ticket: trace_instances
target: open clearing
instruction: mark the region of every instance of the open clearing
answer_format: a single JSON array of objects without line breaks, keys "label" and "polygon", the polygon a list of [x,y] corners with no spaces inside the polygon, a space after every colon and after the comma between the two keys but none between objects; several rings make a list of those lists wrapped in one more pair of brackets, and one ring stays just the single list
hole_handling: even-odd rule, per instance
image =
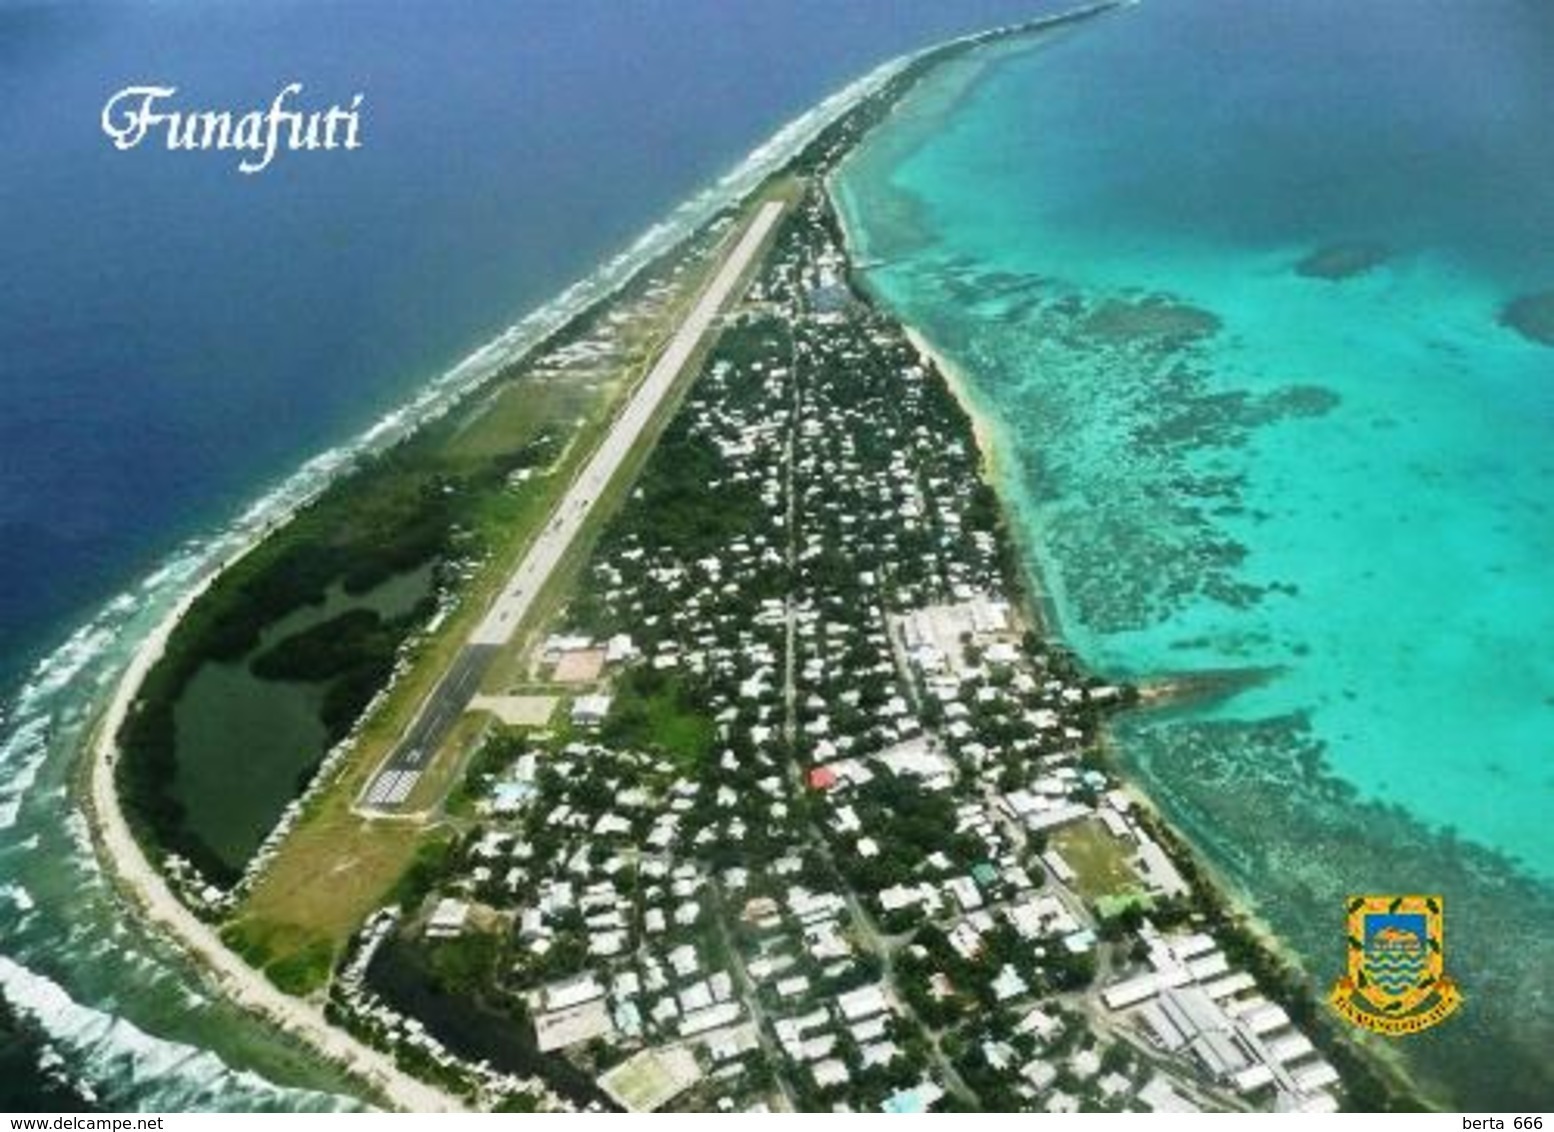
[{"label": "open clearing", "polygon": [[692,1053],[684,1047],[672,1046],[658,1049],[643,1050],[607,1073],[600,1080],[601,1087],[629,1112],[639,1113],[656,1111],[701,1078],[701,1072]]},{"label": "open clearing", "polygon": [[[461,718],[409,795],[404,816],[366,816],[353,808],[376,768],[400,740],[454,658],[501,593],[515,563],[525,558],[595,453],[638,380],[677,334],[709,281],[725,266],[726,243],[703,243],[682,258],[688,269],[675,274],[670,294],[647,305],[626,329],[630,346],[609,377],[593,374],[584,382],[555,380],[545,371],[524,373],[469,410],[471,420],[452,443],[476,453],[491,449],[493,429],[520,429],[549,460],[478,523],[491,545],[501,548],[469,582],[460,604],[438,633],[410,649],[409,667],[380,708],[361,724],[356,750],[336,777],[316,795],[229,923],[240,935],[277,960],[326,948],[336,955],[365,917],[388,899],[437,821],[442,800],[462,774],[468,756],[493,719],[484,713]],[[585,527],[527,613],[535,625],[552,615],[599,526],[619,501],[700,364],[710,333],[695,350],[638,443],[616,462],[620,473],[601,492],[600,506],[590,508]],[[729,231],[740,232],[772,199],[789,199],[792,186],[780,186],[770,195],[750,201]],[[521,637],[502,651],[516,657],[523,649]],[[573,438],[555,447],[556,429]],[[320,875],[331,875],[331,885],[318,885]]]},{"label": "open clearing", "polygon": [[1054,832],[1048,842],[1073,869],[1076,877],[1075,886],[1083,898],[1092,904],[1103,897],[1140,887],[1140,879],[1129,861],[1129,847],[1118,840],[1097,820],[1085,819]]}]

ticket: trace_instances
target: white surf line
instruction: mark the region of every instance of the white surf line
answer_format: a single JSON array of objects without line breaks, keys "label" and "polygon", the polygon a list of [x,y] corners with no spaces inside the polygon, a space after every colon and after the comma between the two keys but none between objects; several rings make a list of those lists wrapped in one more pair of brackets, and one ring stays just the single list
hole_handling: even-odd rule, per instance
[{"label": "white surf line", "polygon": [[[460,361],[405,404],[387,413],[355,440],[308,460],[297,472],[249,506],[228,528],[184,547],[139,584],[134,602],[158,600],[168,587],[189,586],[135,650],[88,745],[90,837],[97,856],[153,927],[159,928],[202,966],[233,1002],[288,1029],[328,1056],[337,1056],[336,1042],[347,1041],[345,1062],[409,1111],[458,1109],[459,1101],[399,1071],[390,1059],[328,1024],[320,1011],[280,993],[223,945],[213,931],[184,907],[145,856],[127,824],[113,782],[118,733],[144,679],[161,655],[176,624],[217,578],[321,492],[360,454],[378,449],[444,413],[465,391],[524,353],[575,314],[611,294],[655,256],[671,248],[725,205],[741,197],[852,107],[878,91],[912,60],[909,54],[891,60],[823,100],[752,151],[742,164],[644,232],[630,247]],[[13,718],[6,721],[0,764],[9,764],[18,725],[54,717],[47,691],[28,685],[19,698]],[[81,636],[111,638],[126,626],[106,619],[124,594],[38,665],[38,672],[51,674],[69,660]],[[9,794],[0,798],[0,829],[14,821]]]},{"label": "white surf line", "polygon": [[314,1104],[336,1105],[351,1098],[336,1094],[279,1086],[254,1073],[238,1069],[202,1047],[156,1037],[115,1014],[75,1001],[60,984],[0,953],[0,986],[18,1013],[41,1029],[56,1057],[61,1049],[69,1054],[69,1082],[94,1100],[105,1093],[118,1108],[154,1101],[175,1112],[180,1101],[195,1100],[216,1089],[239,1104],[259,1106],[280,1099],[301,1097]]},{"label": "white surf line", "polygon": [[[119,676],[110,706],[89,741],[88,831],[83,831],[107,872],[146,914],[145,919],[202,964],[236,1003],[276,1022],[271,1006],[304,1009],[303,1026],[291,1031],[318,1048],[315,1036],[322,1033],[328,1046],[343,1033],[323,1022],[322,1013],[282,995],[225,947],[207,926],[186,911],[141,851],[120,810],[113,781],[118,732],[144,678],[161,655],[176,623],[220,575],[324,490],[362,454],[378,450],[438,417],[507,362],[522,356],[575,314],[608,297],[654,257],[672,248],[727,204],[739,200],[836,120],[881,89],[919,53],[891,59],[823,100],[758,146],[740,164],[645,231],[629,247],[436,377],[417,395],[385,414],[358,437],[311,459],[279,485],[267,491],[221,531],[189,542],[139,583],[135,594],[121,594],[36,667],[34,680],[47,676],[50,687],[25,686],[3,728],[0,768],[11,772],[18,730],[29,721],[55,719],[53,674],[70,663],[82,637],[102,647],[129,628],[118,616],[164,599],[174,587],[189,586],[153,631],[137,642],[130,664]],[[374,1060],[373,1067],[411,1086],[390,1092],[390,1098],[409,1110],[459,1107],[456,1100],[403,1074],[382,1055],[345,1035],[358,1052]],[[8,791],[0,792],[0,830],[15,820]],[[227,983],[254,975],[253,995],[236,993]],[[416,1090],[431,1092],[430,1101],[415,1100]]]},{"label": "white surf line", "polygon": [[[764,202],[746,229],[583,468],[555,507],[542,529],[467,642],[466,648],[494,650],[509,643],[605,490],[632,451],[715,322],[787,207],[783,201]],[[461,688],[450,688],[446,672],[421,706],[406,735],[381,761],[362,796],[361,810],[378,814],[400,805],[408,797],[438,742],[424,718],[437,711],[461,714],[476,690],[477,677]],[[414,753],[419,761],[407,770],[402,747],[413,741],[424,746]]]},{"label": "white surf line", "polygon": [[99,724],[91,748],[90,798],[101,860],[138,905],[146,921],[163,930],[203,967],[225,997],[302,1040],[324,1057],[381,1092],[395,1107],[412,1112],[463,1111],[460,1100],[401,1071],[390,1057],[328,1023],[320,1007],[285,994],[228,949],[211,926],[202,921],[177,899],[142,851],[120,808],[113,769],[119,755],[117,738],[144,677],[161,657],[175,625],[214,580],[214,575],[185,594],[134,654]]}]

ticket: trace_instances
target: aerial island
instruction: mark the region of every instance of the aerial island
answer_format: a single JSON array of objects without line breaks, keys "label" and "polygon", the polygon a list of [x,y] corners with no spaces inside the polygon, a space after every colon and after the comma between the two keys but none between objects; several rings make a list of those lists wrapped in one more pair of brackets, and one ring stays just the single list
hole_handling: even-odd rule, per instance
[{"label": "aerial island", "polygon": [[[355,1077],[368,1103],[413,1109],[1193,1111],[1407,1107],[1409,1087],[1321,1010],[1307,977],[1282,958],[1107,757],[1106,721],[1164,694],[1098,680],[1052,636],[988,475],[989,452],[949,364],[873,299],[828,195],[827,176],[925,73],[949,59],[1102,15],[1107,5],[956,41],[910,58],[801,147],[778,173],[441,416],[359,463],[191,591],[133,662],[99,728],[89,787],[96,840],[131,900],[209,969],[221,992],[299,1037]],[[1342,248],[1308,269],[1321,276],[1366,270],[1375,255]]]}]

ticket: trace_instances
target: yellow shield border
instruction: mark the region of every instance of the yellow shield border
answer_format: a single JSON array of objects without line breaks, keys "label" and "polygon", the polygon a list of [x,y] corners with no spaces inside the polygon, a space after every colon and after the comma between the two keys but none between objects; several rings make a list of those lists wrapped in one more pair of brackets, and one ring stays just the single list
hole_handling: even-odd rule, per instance
[{"label": "yellow shield border", "polygon": [[[1346,928],[1347,974],[1335,983],[1328,1000],[1342,1017],[1354,1024],[1387,1036],[1399,1036],[1431,1027],[1455,1012],[1462,1002],[1460,992],[1444,971],[1444,901],[1439,895],[1365,895],[1348,899]],[[1426,974],[1420,983],[1401,996],[1390,996],[1371,983],[1364,972],[1364,927],[1368,914],[1421,914],[1425,917],[1427,936]]]}]

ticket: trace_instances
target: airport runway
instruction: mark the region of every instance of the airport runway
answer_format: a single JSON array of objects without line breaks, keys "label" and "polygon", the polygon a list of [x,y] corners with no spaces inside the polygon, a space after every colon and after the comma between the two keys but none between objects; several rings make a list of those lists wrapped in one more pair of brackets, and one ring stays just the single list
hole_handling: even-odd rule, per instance
[{"label": "airport runway", "polygon": [[496,646],[467,644],[461,649],[388,760],[384,764],[363,798],[368,808],[393,808],[403,804],[428,763],[446,738],[473,698],[487,669],[499,650]]},{"label": "airport runway", "polygon": [[511,641],[535,599],[579,532],[586,517],[631,451],[713,324],[785,210],[783,202],[764,202],[740,239],[571,486],[489,610],[421,708],[409,730],[379,768],[360,800],[367,809],[391,810],[404,803],[425,768],[467,708],[494,656]]}]

